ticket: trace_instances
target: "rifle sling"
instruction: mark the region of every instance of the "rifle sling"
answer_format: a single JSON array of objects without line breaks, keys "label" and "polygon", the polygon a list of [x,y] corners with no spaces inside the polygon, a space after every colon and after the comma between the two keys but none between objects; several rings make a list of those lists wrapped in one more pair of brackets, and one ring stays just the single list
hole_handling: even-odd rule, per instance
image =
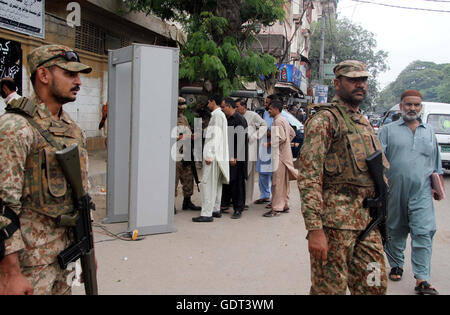
[{"label": "rifle sling", "polygon": [[59,143],[55,140],[49,131],[44,129],[30,116],[23,112],[19,110],[12,110],[10,109],[7,111],[12,112],[18,114],[25,118],[33,127],[37,129],[47,142],[58,150],[61,150],[65,148]]},{"label": "rifle sling", "polygon": [[20,221],[18,215],[10,208],[4,204],[2,199],[0,199],[0,215],[5,217],[11,220],[11,223],[5,227],[1,229],[0,230],[0,262],[3,258],[6,250],[4,241],[11,237],[15,231],[17,231],[20,227]]},{"label": "rifle sling", "polygon": [[19,218],[15,212],[10,208],[4,204],[2,200],[0,198],[0,215],[1,215],[11,220],[11,223],[7,226],[0,230],[0,242],[1,242],[9,238],[16,230],[20,228],[20,223]]}]

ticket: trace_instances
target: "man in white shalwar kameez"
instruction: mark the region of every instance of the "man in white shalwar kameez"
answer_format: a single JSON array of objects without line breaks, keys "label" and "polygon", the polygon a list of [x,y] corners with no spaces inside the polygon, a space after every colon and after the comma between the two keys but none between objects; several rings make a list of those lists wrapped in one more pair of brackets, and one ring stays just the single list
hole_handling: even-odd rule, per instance
[{"label": "man in white shalwar kameez", "polygon": [[225,115],[219,106],[223,100],[220,96],[215,96],[208,100],[208,108],[211,112],[211,118],[205,132],[205,142],[203,152],[204,161],[202,170],[203,170],[201,195],[202,199],[202,208],[200,216],[192,218],[193,222],[212,222],[214,217],[221,217],[220,208],[222,193],[222,184],[229,184],[229,156],[227,130],[227,120]]}]

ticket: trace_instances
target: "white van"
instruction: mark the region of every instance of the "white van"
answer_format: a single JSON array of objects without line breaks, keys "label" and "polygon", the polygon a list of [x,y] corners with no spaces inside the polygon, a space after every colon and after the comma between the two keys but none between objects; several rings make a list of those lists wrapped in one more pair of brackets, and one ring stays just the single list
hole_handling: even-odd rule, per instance
[{"label": "white van", "polygon": [[[439,144],[441,154],[442,166],[445,168],[450,169],[450,104],[444,103],[426,102],[422,102],[423,106],[422,116],[421,117],[423,122],[430,124],[433,128]],[[383,119],[382,125],[392,122],[392,118],[396,113],[400,113],[399,103],[390,109],[385,115]]]}]

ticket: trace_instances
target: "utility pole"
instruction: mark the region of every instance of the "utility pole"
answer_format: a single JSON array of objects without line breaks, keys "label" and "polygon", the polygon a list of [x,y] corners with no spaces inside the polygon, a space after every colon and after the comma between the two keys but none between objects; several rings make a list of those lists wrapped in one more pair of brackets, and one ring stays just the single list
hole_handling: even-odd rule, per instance
[{"label": "utility pole", "polygon": [[321,0],[321,10],[322,8],[321,17],[321,45],[320,50],[319,71],[319,81],[320,85],[323,85],[324,81],[324,54],[325,34],[325,13],[324,4],[326,1]]}]

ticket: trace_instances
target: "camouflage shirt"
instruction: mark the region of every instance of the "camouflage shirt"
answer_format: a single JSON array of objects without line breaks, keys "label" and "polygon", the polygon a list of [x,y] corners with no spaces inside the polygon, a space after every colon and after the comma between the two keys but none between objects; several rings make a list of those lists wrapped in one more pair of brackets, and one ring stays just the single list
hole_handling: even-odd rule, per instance
[{"label": "camouflage shirt", "polygon": [[[345,123],[339,122],[336,115],[328,110],[320,110],[306,122],[304,143],[297,164],[299,168],[298,186],[302,202],[302,211],[307,231],[321,229],[325,226],[331,228],[351,230],[363,230],[370,221],[369,210],[362,206],[364,197],[373,196],[375,191],[373,182],[368,174],[364,158],[376,150],[381,150],[381,146],[368,121],[359,112],[354,110],[336,96],[332,102],[342,108],[357,127],[361,135],[356,138],[348,138],[347,143],[342,152],[347,151],[347,155],[335,153],[336,142],[345,136]],[[354,146],[352,139],[357,139],[360,143],[359,148],[349,148]],[[349,170],[350,175],[343,174],[343,169]],[[383,157],[385,167],[388,167],[387,160]]]},{"label": "camouflage shirt", "polygon": [[[67,228],[63,227],[56,227],[55,218],[50,215],[46,215],[33,208],[34,196],[31,188],[26,186],[26,179],[30,157],[40,150],[48,154],[46,141],[34,127],[21,115],[12,113],[6,113],[0,117],[0,168],[0,198],[12,209],[18,214],[21,226],[10,238],[5,241],[6,255],[18,252],[21,266],[33,266],[53,263],[60,252],[68,246],[70,241],[68,237]],[[80,150],[81,164],[86,166],[82,172],[83,184],[88,190],[87,171],[87,164],[86,137],[78,125],[63,110],[60,116],[60,120],[55,120],[51,115],[46,105],[34,97],[33,101],[38,105],[37,115],[40,119],[50,123],[49,129],[56,140],[66,139],[70,141],[80,143]],[[8,218],[0,216],[0,228],[10,223]],[[50,175],[54,170],[47,163],[46,167],[42,166]],[[47,183],[48,179],[42,176],[42,182]]]}]

